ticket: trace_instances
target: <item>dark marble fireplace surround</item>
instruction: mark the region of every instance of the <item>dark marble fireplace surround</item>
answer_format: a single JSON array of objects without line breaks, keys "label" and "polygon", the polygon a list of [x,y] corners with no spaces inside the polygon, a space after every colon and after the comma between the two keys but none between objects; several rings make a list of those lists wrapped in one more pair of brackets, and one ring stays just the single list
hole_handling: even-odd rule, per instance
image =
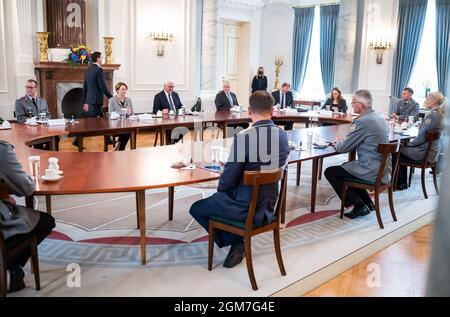
[{"label": "dark marble fireplace surround", "polygon": [[[82,111],[83,99],[82,101],[83,91],[84,74],[89,65],[76,66],[72,66],[62,62],[41,62],[35,64],[35,73],[39,84],[40,96],[47,100],[52,118],[71,118],[72,116],[79,117],[83,115]],[[113,92],[113,79],[114,71],[119,69],[120,65],[113,64],[102,65],[105,77],[106,85]],[[104,112],[107,112],[108,101],[105,97],[104,104]]]}]

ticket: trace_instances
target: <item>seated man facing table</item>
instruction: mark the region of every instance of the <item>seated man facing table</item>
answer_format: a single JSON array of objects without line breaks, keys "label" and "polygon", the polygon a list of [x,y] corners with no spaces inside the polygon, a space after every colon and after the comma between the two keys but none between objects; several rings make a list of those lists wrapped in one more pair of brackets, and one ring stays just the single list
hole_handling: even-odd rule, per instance
[{"label": "seated man facing table", "polygon": [[26,90],[26,95],[21,98],[16,100],[15,105],[15,112],[18,123],[26,123],[27,118],[34,117],[39,118],[40,114],[45,114],[47,118],[50,118],[50,114],[48,109],[48,105],[45,99],[39,97],[37,94],[38,83],[33,79],[28,79],[25,86]]},{"label": "seated man facing table", "polygon": [[[341,199],[344,179],[357,179],[373,183],[376,179],[381,165],[382,155],[378,153],[378,144],[389,143],[387,126],[384,119],[375,113],[372,107],[373,98],[370,92],[366,90],[359,90],[352,96],[352,106],[355,113],[360,114],[360,116],[354,120],[349,133],[343,141],[332,144],[338,152],[343,153],[351,152],[356,150],[358,159],[357,160],[345,163],[340,166],[333,166],[326,169],[325,176]],[[374,210],[374,205],[367,191],[368,190],[349,187],[347,191],[346,207],[354,205],[353,210],[344,215],[352,219],[361,216],[367,215]],[[388,183],[391,165],[389,160],[382,182]]]},{"label": "seated man facing table", "polygon": [[215,98],[215,103],[217,111],[221,111],[228,110],[235,106],[239,106],[239,104],[236,95],[232,92],[231,91],[231,84],[227,81],[223,81],[223,90],[218,93]]},{"label": "seated man facing table", "polygon": [[[217,112],[218,111],[230,111],[234,106],[239,107],[239,104],[236,96],[231,90],[231,85],[229,81],[223,81],[223,90],[218,93],[215,98],[215,103]],[[240,127],[244,129],[248,128],[248,123],[244,123],[240,124],[228,124],[229,127],[235,128]]]},{"label": "seated man facing table", "polygon": [[[210,217],[217,216],[245,223],[252,194],[252,186],[242,185],[244,171],[270,170],[284,166],[289,154],[289,148],[286,133],[275,125],[271,119],[272,115],[273,99],[270,94],[264,91],[258,91],[250,96],[249,114],[253,123],[252,128],[235,135],[228,160],[219,181],[217,192],[208,198],[200,200],[193,204],[190,209],[190,214],[208,231]],[[260,226],[271,221],[278,195],[278,184],[270,184],[261,186],[258,198],[258,203],[254,220],[256,226]],[[240,236],[217,230],[215,237],[215,242],[220,248],[232,245],[223,266],[230,268],[240,263],[244,256],[244,242]],[[257,144],[265,144],[260,146]]]},{"label": "seated man facing table", "polygon": [[[46,213],[41,212],[22,206],[18,206],[13,198],[11,197],[5,200],[0,200],[0,232],[5,240],[6,249],[15,245],[36,234],[39,243],[47,237],[55,226],[55,222],[54,218]],[[33,179],[24,172],[20,163],[17,158],[12,145],[4,141],[0,141],[0,182],[6,184],[11,194],[19,196],[29,196],[34,192],[35,186]],[[25,273],[21,270],[28,260],[31,254],[30,249],[27,248],[13,256],[8,262],[8,269],[10,273],[10,286],[8,292],[13,292],[21,290],[25,287],[24,278]]]},{"label": "seated man facing table", "polygon": [[419,112],[419,105],[412,97],[414,92],[413,89],[407,87],[403,90],[402,94],[401,99],[397,104],[393,112],[390,116],[391,118],[401,120],[407,120],[409,116],[413,116],[417,119]]},{"label": "seated man facing table", "polygon": [[[25,87],[26,89],[26,95],[21,98],[16,100],[15,105],[15,113],[18,123],[25,123],[28,118],[35,117],[38,119],[42,119],[43,114],[48,119],[50,119],[50,115],[48,107],[47,101],[37,95],[38,84],[36,80],[32,79],[27,80]],[[40,144],[35,144],[34,147],[40,149],[49,149],[50,143],[42,143]]]},{"label": "seated man facing table", "polygon": [[[176,115],[179,109],[183,107],[179,96],[174,90],[174,83],[171,81],[165,81],[163,90],[154,96],[153,114],[156,115],[160,110],[163,115],[169,114]],[[172,141],[171,136],[171,130],[167,128],[166,133],[166,141],[169,145]]]},{"label": "seated man facing table", "polygon": [[[418,134],[411,142],[401,149],[400,154],[400,160],[422,161],[425,155],[427,149],[428,143],[426,136],[429,131],[437,130],[441,130],[445,110],[443,106],[445,99],[441,92],[435,92],[428,95],[425,101],[425,107],[432,111],[425,117],[420,126]],[[401,190],[408,188],[407,181],[407,166],[400,165],[398,175],[396,189]],[[437,160],[441,147],[440,140],[434,140],[431,151],[428,157],[428,162],[433,163]]]},{"label": "seated man facing table", "polygon": [[[127,89],[128,91],[128,87],[124,82],[120,82],[116,84],[115,88],[117,95],[109,100],[109,110],[108,108],[109,113],[115,112],[124,114],[125,115],[130,115],[134,112],[132,102],[130,98],[126,97]],[[124,151],[129,140],[130,136],[129,134],[119,134],[119,143],[114,150]]]},{"label": "seated man facing table", "polygon": [[[290,90],[290,84],[286,83],[283,83],[280,89],[273,92],[272,91],[272,96],[274,99],[274,106],[279,106],[279,109],[284,109],[293,107],[294,103],[293,95],[291,91]],[[285,130],[292,130],[293,126],[293,122],[277,121],[274,122],[278,125],[283,125]]]}]

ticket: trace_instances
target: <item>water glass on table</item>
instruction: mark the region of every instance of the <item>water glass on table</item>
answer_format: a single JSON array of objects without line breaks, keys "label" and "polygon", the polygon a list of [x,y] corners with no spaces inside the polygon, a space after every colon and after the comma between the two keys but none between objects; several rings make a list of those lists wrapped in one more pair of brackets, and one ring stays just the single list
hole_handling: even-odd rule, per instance
[{"label": "water glass on table", "polygon": [[29,167],[30,173],[34,178],[39,178],[40,174],[40,157],[38,156],[30,156],[28,159],[29,163]]}]

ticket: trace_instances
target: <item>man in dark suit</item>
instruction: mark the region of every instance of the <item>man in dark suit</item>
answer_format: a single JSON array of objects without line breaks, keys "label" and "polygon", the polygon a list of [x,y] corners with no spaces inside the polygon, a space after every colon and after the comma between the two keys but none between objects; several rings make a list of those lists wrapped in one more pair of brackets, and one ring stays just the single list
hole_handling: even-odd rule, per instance
[{"label": "man in dark suit", "polygon": [[[286,133],[275,125],[271,119],[273,112],[273,99],[270,94],[264,91],[256,91],[250,98],[249,114],[253,123],[252,128],[235,135],[230,155],[220,178],[217,193],[208,198],[200,200],[193,204],[190,209],[190,213],[208,232],[209,220],[212,216],[217,216],[245,223],[252,194],[252,187],[242,184],[244,171],[267,170],[278,168],[285,165],[289,152],[289,148]],[[278,195],[278,184],[268,184],[260,187],[259,196],[254,221],[257,226],[271,221]],[[230,268],[240,263],[244,255],[244,243],[240,236],[218,230],[215,235],[215,242],[220,248],[232,245],[223,266]]]},{"label": "man in dark suit", "polygon": [[[153,114],[157,114],[158,111],[161,111],[163,115],[167,115],[168,113],[172,113],[173,115],[177,114],[179,109],[183,107],[183,104],[182,104],[178,94],[174,90],[174,84],[171,80],[164,83],[164,89],[160,92],[154,96]],[[167,128],[166,133],[166,143],[171,145],[172,141],[172,130]]]},{"label": "man in dark suit", "polygon": [[113,96],[107,87],[105,83],[103,71],[101,67],[102,61],[102,57],[100,52],[94,52],[91,57],[93,63],[89,67],[85,74],[84,87],[83,85],[84,101],[84,105],[83,110],[88,113],[88,117],[103,117],[102,109],[103,103],[103,97],[104,95],[109,98],[112,98]]},{"label": "man in dark suit", "polygon": [[162,91],[155,95],[154,100],[153,110],[153,114],[157,114],[158,111],[162,111],[163,114],[168,114],[171,110],[175,114],[177,114],[178,110],[184,106],[182,104],[178,94],[174,90],[174,82],[168,81],[164,84],[164,88]]},{"label": "man in dark suit", "polygon": [[234,106],[239,106],[239,104],[236,95],[232,92],[231,91],[231,86],[229,82],[224,80],[223,85],[223,90],[221,91],[216,95],[215,102],[216,107],[217,111],[229,110]]},{"label": "man in dark suit", "polygon": [[[283,83],[280,89],[273,92],[272,91],[272,95],[274,99],[274,105],[278,107],[279,104],[279,109],[283,109],[290,108],[294,106],[294,101],[292,92],[290,90],[290,84],[286,83]],[[278,125],[284,125],[284,129],[287,130],[292,130],[293,126],[293,122],[276,121],[274,122]]]},{"label": "man in dark suit", "polygon": [[[236,96],[231,90],[231,84],[227,81],[223,81],[223,90],[216,95],[215,102],[216,107],[217,111],[230,111],[231,108],[235,106],[239,106],[239,104]],[[240,129],[244,129],[248,128],[248,123],[241,123],[239,124],[228,124],[228,126],[235,129],[239,127],[241,128],[235,131],[239,132]]]}]

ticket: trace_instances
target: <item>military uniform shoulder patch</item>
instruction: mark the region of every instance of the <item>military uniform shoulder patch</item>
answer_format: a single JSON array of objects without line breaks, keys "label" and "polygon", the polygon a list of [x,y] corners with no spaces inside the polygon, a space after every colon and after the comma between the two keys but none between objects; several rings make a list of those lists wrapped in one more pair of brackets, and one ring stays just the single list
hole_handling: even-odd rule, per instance
[{"label": "military uniform shoulder patch", "polygon": [[356,125],[354,124],[352,124],[350,128],[351,133],[352,132],[356,130]]}]

